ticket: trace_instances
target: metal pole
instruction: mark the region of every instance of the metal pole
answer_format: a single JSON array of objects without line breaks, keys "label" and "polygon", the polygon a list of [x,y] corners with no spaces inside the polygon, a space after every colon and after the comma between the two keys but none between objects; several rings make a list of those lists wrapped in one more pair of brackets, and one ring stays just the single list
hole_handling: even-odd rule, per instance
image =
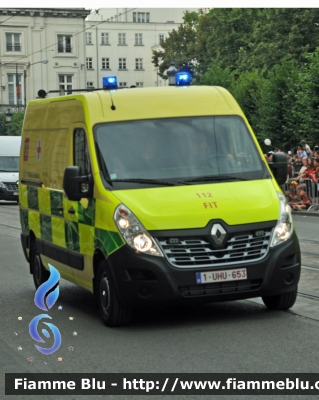
[{"label": "metal pole", "polygon": [[16,102],[17,108],[18,106],[18,67],[16,62],[16,100],[17,98]]},{"label": "metal pole", "polygon": [[27,75],[26,73],[26,69],[24,69],[24,105],[26,108],[26,79]]}]

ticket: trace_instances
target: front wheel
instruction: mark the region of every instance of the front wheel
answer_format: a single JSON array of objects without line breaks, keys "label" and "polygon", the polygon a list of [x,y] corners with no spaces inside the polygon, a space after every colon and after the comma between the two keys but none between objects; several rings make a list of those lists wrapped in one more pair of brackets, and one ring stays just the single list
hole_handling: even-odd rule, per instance
[{"label": "front wheel", "polygon": [[35,244],[33,244],[31,252],[31,261],[32,265],[31,265],[33,276],[33,278],[36,289],[49,279],[50,275],[50,272],[45,269],[42,263],[39,252],[38,251]]},{"label": "front wheel", "polygon": [[294,291],[286,292],[276,296],[268,296],[262,297],[262,299],[266,307],[273,310],[280,310],[284,311],[287,310],[293,306],[296,300],[297,294],[297,287]]},{"label": "front wheel", "polygon": [[100,314],[105,325],[111,327],[117,326],[124,325],[129,323],[131,319],[131,308],[123,306],[120,302],[115,291],[114,283],[109,268],[104,260],[100,265],[98,269],[96,288],[96,297]]}]

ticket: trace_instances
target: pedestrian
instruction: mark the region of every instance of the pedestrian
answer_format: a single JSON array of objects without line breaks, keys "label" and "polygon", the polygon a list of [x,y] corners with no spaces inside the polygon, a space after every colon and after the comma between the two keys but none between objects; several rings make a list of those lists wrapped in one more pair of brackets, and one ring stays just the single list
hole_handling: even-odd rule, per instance
[{"label": "pedestrian", "polygon": [[308,158],[308,156],[306,150],[304,149],[300,146],[298,146],[297,151],[298,157],[301,158],[305,157]]},{"label": "pedestrian", "polygon": [[308,157],[311,157],[312,156],[312,152],[309,145],[307,144],[305,140],[301,140],[300,143],[300,147],[304,150],[305,150]]}]

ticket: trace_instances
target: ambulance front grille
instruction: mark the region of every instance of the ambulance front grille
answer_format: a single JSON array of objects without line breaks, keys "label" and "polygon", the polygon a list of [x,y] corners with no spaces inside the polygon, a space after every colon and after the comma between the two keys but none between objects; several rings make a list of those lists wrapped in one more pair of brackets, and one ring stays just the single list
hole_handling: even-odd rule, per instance
[{"label": "ambulance front grille", "polygon": [[17,191],[18,189],[18,185],[15,183],[4,183],[5,186],[8,191]]},{"label": "ambulance front grille", "polygon": [[267,254],[269,250],[272,229],[268,228],[263,230],[263,236],[255,236],[255,231],[231,234],[227,242],[223,248],[215,248],[206,236],[192,237],[157,238],[160,246],[165,256],[172,266],[183,268],[202,267],[229,266],[233,264],[245,264],[248,262],[255,262],[264,258]]}]

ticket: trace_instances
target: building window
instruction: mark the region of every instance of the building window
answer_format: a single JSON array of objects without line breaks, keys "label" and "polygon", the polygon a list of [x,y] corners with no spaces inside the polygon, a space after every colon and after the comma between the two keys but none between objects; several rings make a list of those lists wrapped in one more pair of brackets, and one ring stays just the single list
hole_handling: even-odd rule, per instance
[{"label": "building window", "polygon": [[58,52],[61,53],[71,53],[72,48],[71,45],[71,35],[58,35]]},{"label": "building window", "polygon": [[148,12],[133,12],[133,22],[144,22],[149,23],[150,21],[150,13]]},{"label": "building window", "polygon": [[86,32],[86,44],[92,44],[92,33],[90,32]]},{"label": "building window", "polygon": [[119,33],[118,36],[118,44],[121,45],[125,45],[126,43],[126,34],[124,33]]},{"label": "building window", "polygon": [[8,74],[8,96],[9,104],[12,105],[21,105],[22,103],[22,98],[23,96],[21,90],[21,75],[12,74]]},{"label": "building window", "polygon": [[87,82],[87,89],[94,89],[94,87],[93,82]]},{"label": "building window", "polygon": [[127,87],[127,83],[125,82],[119,82],[119,87]]},{"label": "building window", "polygon": [[62,91],[72,91],[72,84],[73,76],[71,75],[59,75],[59,90]]},{"label": "building window", "polygon": [[109,33],[107,33],[103,32],[102,34],[101,32],[101,44],[109,44]]},{"label": "building window", "polygon": [[94,60],[90,57],[88,58],[86,58],[86,68],[89,69],[93,69],[93,61],[91,60]]},{"label": "building window", "polygon": [[142,34],[135,34],[135,45],[142,45],[143,43],[142,38]]},{"label": "building window", "polygon": [[119,58],[119,67],[120,71],[122,69],[126,69],[126,58]]},{"label": "building window", "polygon": [[6,33],[6,51],[21,51],[21,34],[15,33]]},{"label": "building window", "polygon": [[165,38],[164,34],[159,34],[159,44],[161,44],[165,39]]},{"label": "building window", "polygon": [[135,68],[136,70],[140,70],[143,69],[143,59],[141,58],[136,58],[135,61]]},{"label": "building window", "polygon": [[143,82],[136,82],[136,87],[141,87],[139,88],[143,87]]},{"label": "building window", "polygon": [[110,69],[109,58],[102,58],[102,69]]}]

